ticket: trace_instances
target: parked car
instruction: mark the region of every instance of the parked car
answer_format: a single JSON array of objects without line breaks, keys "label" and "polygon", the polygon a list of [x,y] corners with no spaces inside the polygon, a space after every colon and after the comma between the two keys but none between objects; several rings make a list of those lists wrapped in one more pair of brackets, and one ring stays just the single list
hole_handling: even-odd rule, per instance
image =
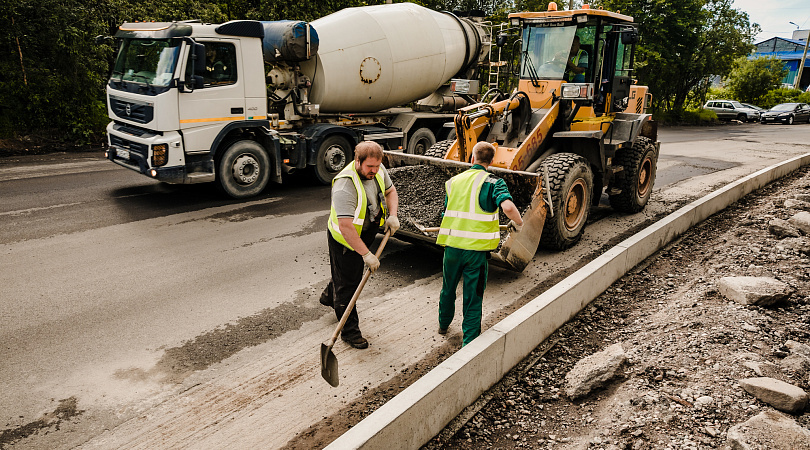
[{"label": "parked car", "polygon": [[756,109],[750,108],[745,106],[739,102],[731,100],[710,100],[704,105],[704,109],[706,109],[714,111],[719,119],[724,120],[731,120],[735,119],[742,122],[759,120],[761,114]]},{"label": "parked car", "polygon": [[767,110],[765,109],[760,107],[752,104],[746,103],[741,102],[742,105],[748,108],[750,108],[760,112],[761,113]]},{"label": "parked car", "polygon": [[810,122],[810,106],[805,103],[783,103],[775,106],[769,110],[761,114],[761,124],[779,122],[791,125],[796,122]]}]

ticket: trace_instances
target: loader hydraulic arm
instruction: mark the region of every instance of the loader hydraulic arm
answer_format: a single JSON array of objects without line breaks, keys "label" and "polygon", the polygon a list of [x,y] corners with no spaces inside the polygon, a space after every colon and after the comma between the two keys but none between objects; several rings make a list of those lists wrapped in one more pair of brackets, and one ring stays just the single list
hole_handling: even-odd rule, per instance
[{"label": "loader hydraulic arm", "polygon": [[457,137],[457,141],[453,146],[448,153],[448,158],[455,153],[456,157],[452,157],[452,159],[464,162],[469,162],[471,158],[473,146],[478,142],[481,135],[491,123],[495,122],[501,115],[520,106],[520,98],[516,96],[511,99],[488,103],[478,103],[460,109],[454,119]]}]

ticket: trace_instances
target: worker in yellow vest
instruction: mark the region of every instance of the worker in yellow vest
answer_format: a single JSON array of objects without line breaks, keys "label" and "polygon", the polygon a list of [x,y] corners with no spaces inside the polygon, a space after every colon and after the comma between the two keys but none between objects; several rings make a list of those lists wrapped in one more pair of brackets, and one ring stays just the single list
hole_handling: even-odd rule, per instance
[{"label": "worker in yellow vest", "polygon": [[[397,218],[398,204],[398,195],[389,175],[382,164],[383,153],[379,143],[365,140],[356,146],[354,159],[332,180],[331,205],[327,235],[332,278],[320,297],[320,303],[334,308],[337,318],[341,319],[355,291],[360,284],[365,266],[374,273],[381,264],[370,248],[381,226],[393,234],[401,227]],[[341,338],[354,348],[365,349],[369,345],[359,329],[359,317],[355,307],[350,313],[341,334]]]},{"label": "worker in yellow vest", "polygon": [[574,36],[572,46],[567,63],[566,70],[567,74],[566,81],[578,83],[582,83],[586,81],[584,75],[587,70],[588,64],[588,53],[580,49],[580,40],[579,36]]},{"label": "worker in yellow vest", "polygon": [[456,288],[463,276],[463,345],[468,344],[481,333],[482,303],[487,280],[489,251],[497,249],[500,241],[499,218],[501,209],[510,220],[510,226],[516,230],[522,229],[523,223],[520,212],[515,205],[504,181],[487,172],[495,153],[495,147],[487,142],[478,142],[473,148],[473,167],[453,177],[446,182],[446,206],[436,243],[444,246],[443,269],[443,281],[439,302],[439,334],[446,334],[455,312]]}]

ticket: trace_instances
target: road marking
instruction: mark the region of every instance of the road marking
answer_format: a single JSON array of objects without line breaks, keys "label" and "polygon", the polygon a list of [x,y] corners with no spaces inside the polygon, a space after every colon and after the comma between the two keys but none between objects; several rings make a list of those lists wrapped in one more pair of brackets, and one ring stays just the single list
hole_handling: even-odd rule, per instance
[{"label": "road marking", "polygon": [[8,167],[4,168],[0,165],[0,181],[7,181],[50,176],[77,173],[87,173],[96,172],[100,170],[117,169],[120,167],[105,160],[50,164],[41,164],[28,166]]},{"label": "road marking", "polygon": [[23,215],[39,211],[71,206],[79,205],[84,202],[75,202],[73,203],[61,204],[44,207],[31,208],[22,210],[11,211],[5,212],[0,213],[0,216]]}]

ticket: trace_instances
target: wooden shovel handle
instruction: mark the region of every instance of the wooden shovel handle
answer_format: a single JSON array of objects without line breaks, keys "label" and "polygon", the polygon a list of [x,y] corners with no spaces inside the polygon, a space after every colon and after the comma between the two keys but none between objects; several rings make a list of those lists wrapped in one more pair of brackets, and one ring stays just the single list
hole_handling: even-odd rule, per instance
[{"label": "wooden shovel handle", "polygon": [[[343,328],[352,310],[353,309],[360,294],[371,274],[371,271],[366,269],[361,281],[351,299],[337,327],[330,340],[329,349],[333,346],[336,341],[338,336]],[[378,259],[379,258],[390,236],[390,231],[386,231],[375,255]]]}]

